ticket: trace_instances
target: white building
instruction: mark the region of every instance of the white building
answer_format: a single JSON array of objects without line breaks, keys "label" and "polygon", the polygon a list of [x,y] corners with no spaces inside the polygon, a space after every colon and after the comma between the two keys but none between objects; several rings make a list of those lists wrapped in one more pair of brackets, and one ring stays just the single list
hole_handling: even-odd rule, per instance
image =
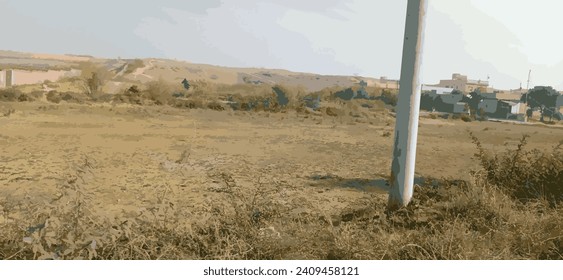
[{"label": "white building", "polygon": [[10,69],[8,70],[4,70],[0,71],[0,88],[10,87],[11,86],[15,84],[15,78],[14,71]]},{"label": "white building", "polygon": [[432,92],[436,94],[446,94],[453,93],[451,92],[455,89],[453,88],[440,87],[436,86],[422,85],[422,87],[421,91],[423,92],[427,91]]}]

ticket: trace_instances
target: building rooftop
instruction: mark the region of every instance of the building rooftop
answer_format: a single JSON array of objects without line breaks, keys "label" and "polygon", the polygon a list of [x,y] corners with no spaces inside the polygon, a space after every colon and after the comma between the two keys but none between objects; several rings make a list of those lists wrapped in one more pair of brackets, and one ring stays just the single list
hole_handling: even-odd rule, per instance
[{"label": "building rooftop", "polygon": [[437,94],[451,93],[454,89],[452,88],[441,87],[437,86],[427,85],[422,85],[421,91],[436,91]]},{"label": "building rooftop", "polygon": [[476,84],[486,86],[490,85],[488,81],[478,80],[473,80],[469,79],[471,80],[467,80],[467,83]]},{"label": "building rooftop", "polygon": [[517,93],[498,92],[497,92],[496,94],[496,98],[500,100],[520,100],[523,94]]}]

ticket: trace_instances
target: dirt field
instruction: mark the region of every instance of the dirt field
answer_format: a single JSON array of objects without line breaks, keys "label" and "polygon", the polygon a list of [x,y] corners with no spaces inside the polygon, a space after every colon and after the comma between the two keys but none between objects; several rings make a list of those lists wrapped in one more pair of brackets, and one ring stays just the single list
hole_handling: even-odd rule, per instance
[{"label": "dirt field", "polygon": [[[376,197],[385,198],[385,177],[390,167],[394,123],[392,117],[383,115],[358,121],[331,116],[299,115],[295,113],[257,113],[203,110],[182,110],[169,107],[97,104],[86,105],[26,102],[0,104],[1,114],[11,108],[16,111],[0,116],[0,195],[15,201],[31,200],[48,203],[58,196],[56,185],[76,175],[80,183],[93,194],[95,203],[100,206],[100,213],[110,217],[117,214],[138,215],[154,204],[156,199],[164,195],[177,207],[182,207],[191,213],[203,213],[207,206],[225,203],[229,175],[247,193],[278,187],[282,191],[278,193],[279,203],[286,204],[292,213],[317,211],[335,217]],[[469,179],[468,171],[477,165],[472,156],[476,151],[466,131],[473,131],[486,147],[501,150],[507,145],[512,148],[524,132],[531,135],[529,147],[547,149],[563,141],[563,128],[511,124],[422,118],[420,125],[416,171],[418,177]]]}]

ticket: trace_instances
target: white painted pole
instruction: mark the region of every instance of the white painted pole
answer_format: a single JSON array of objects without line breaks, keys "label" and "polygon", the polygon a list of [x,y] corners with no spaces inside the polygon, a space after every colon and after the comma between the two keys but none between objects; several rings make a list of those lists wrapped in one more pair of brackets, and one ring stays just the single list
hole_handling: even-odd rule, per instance
[{"label": "white painted pole", "polygon": [[404,40],[398,101],[396,113],[395,139],[391,171],[390,186],[388,205],[389,210],[395,210],[408,204],[412,198],[413,190],[418,124],[421,91],[420,74],[420,68],[422,64],[422,47],[424,34],[425,18],[427,7],[427,0],[408,0]]}]

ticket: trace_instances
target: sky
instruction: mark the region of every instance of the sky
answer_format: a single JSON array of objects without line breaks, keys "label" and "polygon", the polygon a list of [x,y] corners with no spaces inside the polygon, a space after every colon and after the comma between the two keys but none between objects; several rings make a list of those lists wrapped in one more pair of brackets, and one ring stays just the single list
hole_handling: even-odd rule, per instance
[{"label": "sky", "polygon": [[[0,0],[0,22],[3,28],[0,49],[26,52],[64,54],[81,54],[110,58],[165,58],[232,67],[262,67],[331,75],[358,75],[377,78],[383,76],[393,79],[399,79],[407,1],[389,0],[198,0],[122,1],[108,0],[86,1],[64,0],[39,1],[23,0]],[[529,70],[531,70],[530,87],[547,84],[563,91],[563,36],[560,30],[563,25],[563,0],[428,0],[423,49],[422,83],[435,84],[441,79],[450,79],[452,73],[466,74],[471,79],[488,80],[493,87],[505,89],[526,88]]]}]

